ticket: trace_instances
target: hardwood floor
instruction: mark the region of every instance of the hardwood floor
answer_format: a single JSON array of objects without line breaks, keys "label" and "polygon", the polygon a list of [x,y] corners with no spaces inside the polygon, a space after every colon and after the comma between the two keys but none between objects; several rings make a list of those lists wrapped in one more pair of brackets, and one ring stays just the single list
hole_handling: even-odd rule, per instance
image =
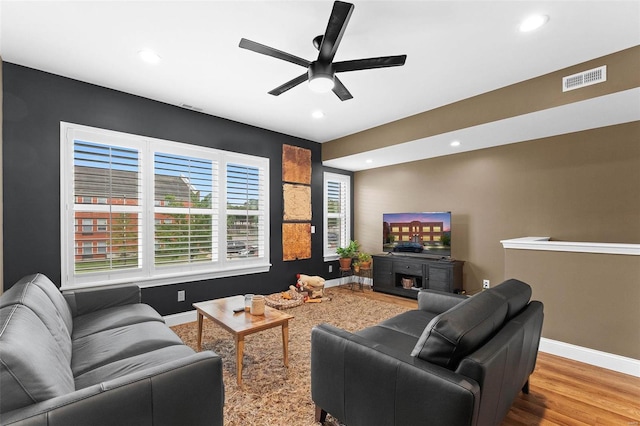
[{"label": "hardwood floor", "polygon": [[535,370],[530,379],[530,391],[528,395],[521,394],[515,401],[502,425],[535,425],[542,424],[555,425],[640,425],[640,378],[616,372],[545,353],[539,352]]},{"label": "hardwood floor", "polygon": [[[611,425],[640,426],[640,378],[597,367],[545,353],[539,352],[535,370],[530,379],[530,391],[528,395],[520,394],[516,399],[502,426],[529,425]],[[361,293],[363,297],[371,298],[397,304],[409,308],[417,308],[417,301],[375,292],[368,290]],[[351,291],[342,287],[339,291]]]}]

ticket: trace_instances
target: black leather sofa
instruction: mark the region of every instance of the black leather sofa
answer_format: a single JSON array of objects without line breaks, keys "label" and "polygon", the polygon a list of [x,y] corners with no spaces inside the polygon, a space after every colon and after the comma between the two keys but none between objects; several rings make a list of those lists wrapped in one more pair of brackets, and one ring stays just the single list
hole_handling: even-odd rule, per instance
[{"label": "black leather sofa", "polygon": [[140,302],[140,289],[133,285],[65,292],[64,296],[48,278],[40,273],[22,278],[0,297],[0,424],[5,425],[137,425],[213,425],[222,426],[224,395],[221,357],[210,351],[197,353],[183,343],[153,308]]},{"label": "black leather sofa", "polygon": [[406,312],[353,334],[324,323],[312,329],[311,346],[311,396],[316,406],[316,420],[323,422],[327,413],[350,426],[391,425],[434,425],[451,426],[500,425],[520,391],[528,393],[528,380],[535,367],[543,320],[543,303],[530,300],[532,290],[527,284],[513,279],[471,297],[422,289],[418,295],[418,309]]}]

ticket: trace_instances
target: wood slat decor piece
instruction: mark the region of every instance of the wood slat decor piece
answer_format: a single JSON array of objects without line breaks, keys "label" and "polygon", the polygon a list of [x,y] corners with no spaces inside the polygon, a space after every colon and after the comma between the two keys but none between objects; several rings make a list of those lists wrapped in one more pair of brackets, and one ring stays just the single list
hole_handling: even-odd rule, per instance
[{"label": "wood slat decor piece", "polygon": [[311,183],[311,150],[299,147],[284,144],[283,147],[282,170],[282,180],[285,182],[298,183],[310,185]]},{"label": "wood slat decor piece", "polygon": [[301,259],[307,259],[311,258],[311,223],[283,223],[283,230],[282,234],[283,238],[283,260],[286,261]]},{"label": "wood slat decor piece", "polygon": [[311,187],[309,186],[292,184],[283,184],[283,192],[284,204],[283,221],[310,221],[312,217],[311,200]]}]

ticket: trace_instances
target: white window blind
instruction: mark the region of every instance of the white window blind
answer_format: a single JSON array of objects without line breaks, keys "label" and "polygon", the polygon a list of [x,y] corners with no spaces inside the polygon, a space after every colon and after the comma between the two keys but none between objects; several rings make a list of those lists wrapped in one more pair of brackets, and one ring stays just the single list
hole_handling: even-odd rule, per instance
[{"label": "white window blind", "polygon": [[351,220],[350,189],[350,176],[326,172],[324,176],[324,254],[325,258],[336,256],[336,247],[345,247],[349,242],[351,234],[350,224]]},{"label": "white window blind", "polygon": [[[139,268],[141,259],[139,255],[141,234],[140,221],[141,212],[139,152],[134,149],[79,140],[73,140],[73,212],[76,225],[74,232],[74,274]],[[107,250],[92,250],[94,246],[105,246]]]},{"label": "white window blind", "polygon": [[63,288],[72,287],[137,282],[140,286],[158,285],[269,271],[268,159],[264,158],[65,123],[61,123],[61,242],[63,273]]},{"label": "white window blind", "polygon": [[165,153],[154,153],[154,225],[155,247],[154,262],[156,266],[165,265],[188,264],[198,262],[216,261],[217,255],[214,233],[215,204],[213,188],[217,164],[210,160]]},{"label": "white window blind", "polygon": [[226,227],[227,239],[226,258],[230,260],[264,256],[265,240],[265,204],[266,198],[259,195],[265,191],[264,184],[264,169],[240,164],[228,163],[226,173],[226,192],[227,196],[226,213]]}]

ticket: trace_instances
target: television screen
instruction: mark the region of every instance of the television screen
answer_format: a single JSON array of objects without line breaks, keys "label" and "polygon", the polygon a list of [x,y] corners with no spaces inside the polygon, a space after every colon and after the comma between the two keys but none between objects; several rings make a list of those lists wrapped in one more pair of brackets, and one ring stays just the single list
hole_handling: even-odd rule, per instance
[{"label": "television screen", "polygon": [[383,248],[384,252],[413,253],[437,257],[451,257],[451,212],[418,212],[416,213],[383,213]]}]

